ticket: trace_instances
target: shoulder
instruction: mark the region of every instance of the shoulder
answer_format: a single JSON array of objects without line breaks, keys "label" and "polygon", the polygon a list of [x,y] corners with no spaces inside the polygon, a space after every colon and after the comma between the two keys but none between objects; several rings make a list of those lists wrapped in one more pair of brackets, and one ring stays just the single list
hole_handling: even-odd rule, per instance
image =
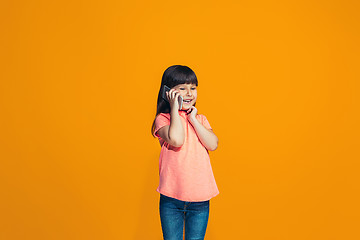
[{"label": "shoulder", "polygon": [[208,129],[212,129],[212,128],[208,120],[204,114],[198,114],[197,116],[199,121],[200,121],[202,125],[203,125]]},{"label": "shoulder", "polygon": [[199,120],[204,121],[204,119],[207,119],[205,115],[203,114],[197,114],[197,116],[196,116]]},{"label": "shoulder", "polygon": [[161,128],[167,125],[170,125],[170,114],[168,113],[160,113],[156,116],[155,121],[155,125],[154,134],[152,134],[156,137],[160,137],[157,135],[157,131]]},{"label": "shoulder", "polygon": [[159,113],[156,117],[156,119],[170,119],[170,113]]}]

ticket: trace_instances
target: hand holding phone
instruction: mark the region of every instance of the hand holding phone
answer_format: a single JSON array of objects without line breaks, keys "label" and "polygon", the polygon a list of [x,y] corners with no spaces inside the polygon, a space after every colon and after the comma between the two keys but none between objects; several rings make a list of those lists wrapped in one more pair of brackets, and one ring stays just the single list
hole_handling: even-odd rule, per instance
[{"label": "hand holding phone", "polygon": [[[164,85],[163,89],[162,90],[162,98],[166,100],[168,103],[169,101],[168,97],[167,99],[167,94],[165,94],[171,90],[168,86]],[[183,99],[181,95],[178,96],[178,100],[179,110],[181,110],[182,109]]]}]

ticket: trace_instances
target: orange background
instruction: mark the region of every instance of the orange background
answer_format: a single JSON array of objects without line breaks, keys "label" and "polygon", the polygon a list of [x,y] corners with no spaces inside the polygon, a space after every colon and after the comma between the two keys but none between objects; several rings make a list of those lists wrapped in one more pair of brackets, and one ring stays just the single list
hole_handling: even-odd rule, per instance
[{"label": "orange background", "polygon": [[178,1],[6,1],[0,3],[1,46],[0,97],[1,116],[0,121],[0,239],[67,239],[162,239],[158,207],[159,195],[155,190],[158,183],[158,160],[160,149],[158,141],[151,136],[150,129],[155,113],[157,96],[163,71],[172,64],[189,65],[195,72],[199,80],[197,108],[199,112],[206,115],[219,139],[219,148],[210,155],[220,195],[212,199],[206,239],[289,240],[360,239],[359,182],[359,107],[360,1]]}]

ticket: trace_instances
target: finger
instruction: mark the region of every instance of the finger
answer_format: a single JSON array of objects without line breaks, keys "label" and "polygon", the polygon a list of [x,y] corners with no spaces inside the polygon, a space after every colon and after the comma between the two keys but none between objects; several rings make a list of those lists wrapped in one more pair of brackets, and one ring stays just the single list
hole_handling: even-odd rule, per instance
[{"label": "finger", "polygon": [[173,96],[174,89],[170,89],[168,92],[170,98],[174,97]]},{"label": "finger", "polygon": [[172,101],[174,94],[174,93],[173,89],[172,88],[169,92],[169,97]]},{"label": "finger", "polygon": [[179,99],[177,98],[181,95],[180,94],[179,92],[175,92],[174,98],[177,99]]},{"label": "finger", "polygon": [[172,93],[173,99],[175,97],[178,92],[175,90],[173,90]]}]

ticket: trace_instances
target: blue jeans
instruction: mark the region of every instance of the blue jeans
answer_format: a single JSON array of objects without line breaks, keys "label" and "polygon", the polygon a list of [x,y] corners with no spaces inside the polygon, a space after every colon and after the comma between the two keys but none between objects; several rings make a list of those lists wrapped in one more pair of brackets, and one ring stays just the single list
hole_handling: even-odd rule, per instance
[{"label": "blue jeans", "polygon": [[160,202],[159,206],[161,222],[164,240],[183,240],[183,231],[185,225],[185,240],[203,240],[205,236],[209,215],[210,200],[199,202],[187,202],[183,201],[160,194]]}]

